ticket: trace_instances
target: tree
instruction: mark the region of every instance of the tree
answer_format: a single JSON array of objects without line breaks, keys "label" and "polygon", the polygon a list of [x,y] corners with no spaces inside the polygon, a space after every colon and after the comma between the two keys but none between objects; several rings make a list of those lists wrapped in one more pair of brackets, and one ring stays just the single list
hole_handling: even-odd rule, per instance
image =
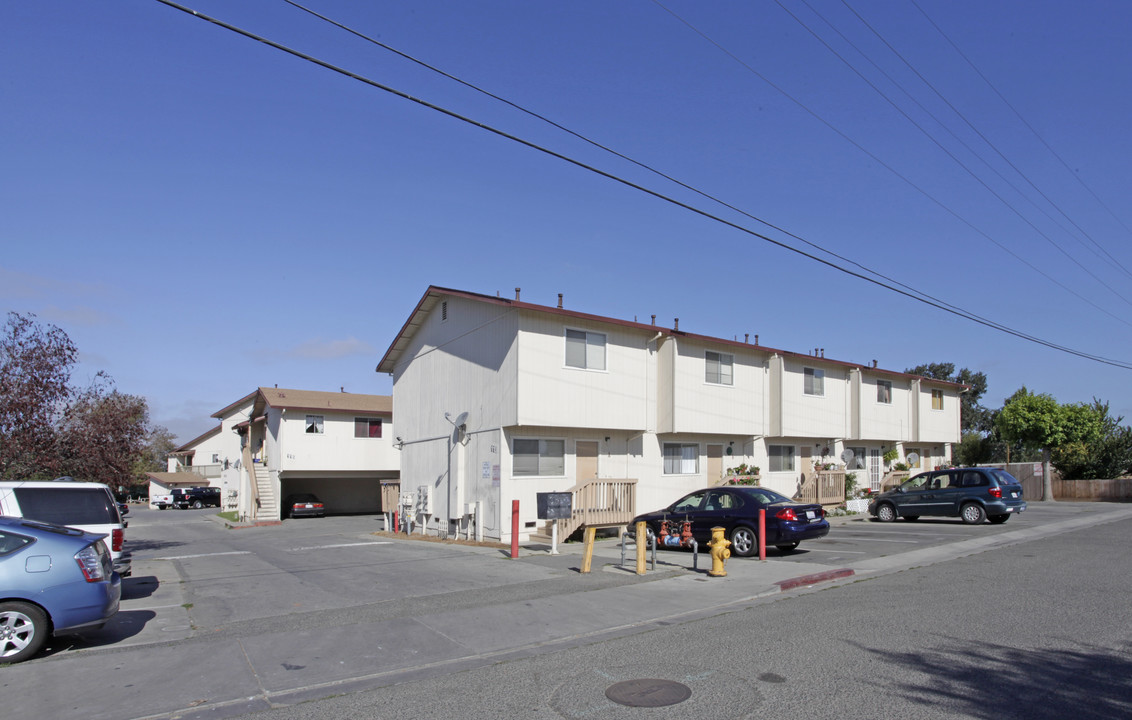
[{"label": "tree", "polygon": [[31,314],[25,316],[10,311],[0,343],[0,478],[15,479],[52,476],[57,473],[59,465],[56,449],[57,435],[57,420],[71,398],[70,369],[76,361],[78,350],[63,330],[51,325],[40,325]]},{"label": "tree", "polygon": [[107,391],[100,383],[82,393],[70,407],[63,419],[59,439],[60,462],[66,474],[86,480],[104,483],[117,492],[134,484],[134,469],[144,450],[148,432],[148,408],[144,398],[121,393],[116,390]]},{"label": "tree", "polygon": [[146,399],[117,392],[108,376],[100,372],[89,387],[79,391],[70,384],[71,370],[77,359],[78,350],[63,330],[51,325],[42,325],[33,316],[10,313],[0,341],[0,479],[44,479],[66,474],[85,480],[103,482],[114,488],[132,484],[133,472],[150,432]]},{"label": "tree", "polygon": [[1110,417],[1108,404],[1094,398],[1091,410],[1100,424],[1100,435],[1092,442],[1082,441],[1067,443],[1053,450],[1051,461],[1065,479],[1114,478],[1132,471],[1132,428],[1120,425],[1124,417]]},{"label": "tree", "polygon": [[1004,406],[996,418],[996,426],[1001,437],[1008,443],[1016,442],[1026,448],[1042,450],[1045,467],[1044,477],[1043,500],[1053,501],[1052,482],[1049,470],[1049,461],[1053,450],[1073,443],[1092,443],[1101,436],[1102,425],[1099,417],[1090,406],[1081,404],[1061,405],[1049,394],[1033,394],[1024,386],[1004,402]]}]

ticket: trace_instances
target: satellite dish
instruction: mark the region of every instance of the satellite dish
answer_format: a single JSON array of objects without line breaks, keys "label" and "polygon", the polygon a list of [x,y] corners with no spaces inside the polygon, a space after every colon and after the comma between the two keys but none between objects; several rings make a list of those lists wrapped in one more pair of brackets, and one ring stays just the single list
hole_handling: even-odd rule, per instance
[{"label": "satellite dish", "polygon": [[468,417],[468,412],[462,412],[454,419],[449,417],[449,413],[445,413],[445,419],[449,421],[454,427],[452,439],[454,443],[466,443],[467,436],[466,431],[466,425]]},{"label": "satellite dish", "polygon": [[468,417],[468,412],[462,412],[452,421],[455,426],[459,427],[465,425],[467,421]]},{"label": "satellite dish", "polygon": [[907,454],[906,458],[907,462],[910,466],[914,466],[918,464],[920,460],[920,456],[915,452]]},{"label": "satellite dish", "polygon": [[841,454],[840,457],[843,463],[848,467],[852,467],[852,464],[855,457],[855,453],[850,449],[846,448]]}]

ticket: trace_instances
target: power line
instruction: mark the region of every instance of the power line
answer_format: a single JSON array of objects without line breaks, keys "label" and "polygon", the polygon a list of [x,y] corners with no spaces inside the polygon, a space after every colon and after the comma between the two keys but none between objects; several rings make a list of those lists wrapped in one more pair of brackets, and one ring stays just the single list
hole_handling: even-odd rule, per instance
[{"label": "power line", "polygon": [[848,275],[951,314],[1030,342],[1103,364],[1132,370],[1132,362],[1115,360],[1067,347],[932,301],[862,274],[848,269],[704,210],[514,135],[338,66],[168,0],[155,1],[237,34],[395,96],[404,99],[575,166],[759,239]]}]

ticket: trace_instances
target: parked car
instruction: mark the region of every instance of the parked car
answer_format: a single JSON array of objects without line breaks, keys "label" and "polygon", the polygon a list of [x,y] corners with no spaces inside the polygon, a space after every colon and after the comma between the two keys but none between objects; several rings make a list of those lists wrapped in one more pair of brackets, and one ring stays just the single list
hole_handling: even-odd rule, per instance
[{"label": "parked car", "polygon": [[74,528],[19,518],[0,517],[0,614],[0,663],[18,662],[30,658],[40,650],[50,635],[62,635],[101,627],[118,611],[121,594],[121,578],[113,569],[112,560],[101,536]]},{"label": "parked car", "polygon": [[102,483],[80,482],[67,477],[53,481],[0,481],[0,515],[33,519],[42,522],[75,527],[85,531],[101,535],[113,561],[114,570],[124,577],[131,575],[131,554],[124,549],[126,523],[121,516],[116,500],[108,487]]},{"label": "parked car", "polygon": [[325,508],[323,504],[315,495],[307,493],[289,495],[285,500],[282,507],[283,516],[292,518],[303,517],[325,517]]},{"label": "parked car", "polygon": [[193,487],[191,488],[174,488],[171,492],[171,506],[181,509],[211,507],[221,507],[221,492],[219,487]]},{"label": "parked car", "polygon": [[1010,516],[1025,511],[1027,507],[1020,482],[1002,468],[957,468],[924,473],[911,477],[899,486],[874,497],[869,504],[869,513],[882,522],[891,522],[901,517],[912,522],[922,516],[960,517],[967,524],[980,524],[987,520],[993,523],[1005,523]]},{"label": "parked car", "polygon": [[749,556],[758,553],[758,525],[759,509],[765,509],[766,545],[777,547],[780,551],[789,552],[797,548],[801,541],[819,538],[828,534],[829,526],[822,505],[799,503],[768,489],[752,486],[721,486],[697,491],[686,496],[664,509],[637,516],[633,522],[646,521],[649,534],[659,534],[662,520],[675,521],[676,525],[670,532],[680,532],[679,522],[690,519],[693,537],[702,549],[711,538],[711,528],[722,526],[731,544],[730,551],[737,556]]}]

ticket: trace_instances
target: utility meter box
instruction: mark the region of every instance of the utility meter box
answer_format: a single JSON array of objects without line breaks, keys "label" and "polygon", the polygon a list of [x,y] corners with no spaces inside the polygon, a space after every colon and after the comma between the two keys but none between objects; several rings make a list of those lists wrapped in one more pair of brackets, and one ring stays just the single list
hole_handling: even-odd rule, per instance
[{"label": "utility meter box", "polygon": [[416,496],[411,492],[405,492],[400,494],[400,505],[403,507],[413,507],[416,501]]},{"label": "utility meter box", "polygon": [[432,487],[429,485],[420,485],[417,490],[417,511],[424,514],[432,514]]}]

